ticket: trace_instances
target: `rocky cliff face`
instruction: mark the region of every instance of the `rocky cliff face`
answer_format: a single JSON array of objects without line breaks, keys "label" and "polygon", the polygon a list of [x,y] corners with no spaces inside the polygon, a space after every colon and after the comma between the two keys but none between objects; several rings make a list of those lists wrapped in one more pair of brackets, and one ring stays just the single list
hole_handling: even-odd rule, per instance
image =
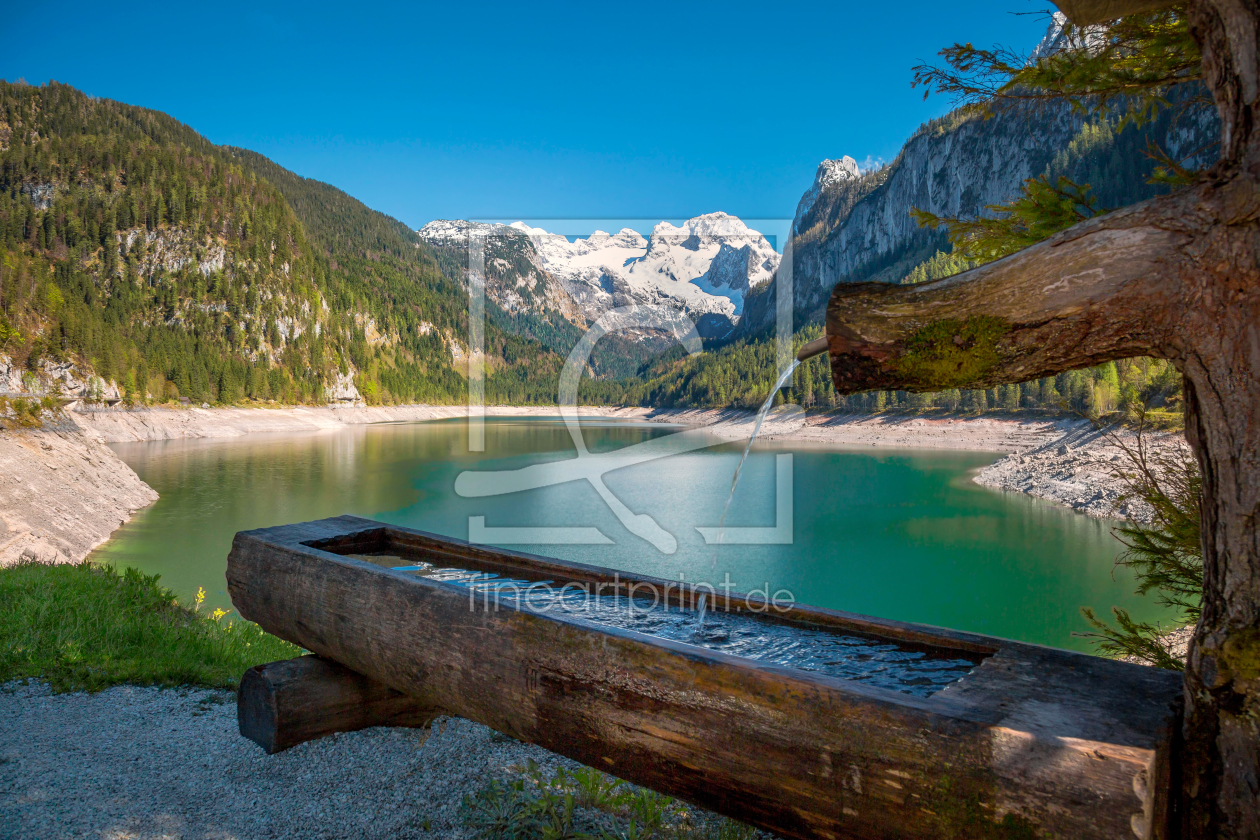
[{"label": "rocky cliff face", "polygon": [[119,402],[122,398],[118,384],[82,371],[73,363],[40,358],[35,370],[15,364],[9,356],[0,354],[0,397],[11,399],[37,399],[47,396],[57,397],[74,403],[80,401],[102,402],[111,404]]},{"label": "rocky cliff face", "polygon": [[866,279],[882,270],[907,270],[933,254],[942,241],[938,233],[921,229],[908,212],[914,207],[944,216],[976,215],[987,205],[1005,202],[1018,193],[1022,182],[1045,169],[1055,152],[1067,146],[1081,126],[1080,118],[1064,107],[1045,113],[1034,129],[1012,112],[986,120],[978,116],[949,119],[926,126],[906,144],[883,181],[820,237],[800,237],[795,252],[797,301],[806,308],[837,282]]},{"label": "rocky cliff face", "polygon": [[[987,206],[1005,203],[1017,196],[1025,180],[1045,174],[1065,174],[1108,195],[1110,208],[1148,197],[1157,191],[1129,163],[1143,160],[1147,138],[1193,167],[1210,164],[1219,127],[1214,109],[1204,103],[1194,103],[1192,90],[1179,94],[1184,107],[1168,109],[1151,125],[1118,133],[1062,103],[1030,110],[1007,110],[989,118],[957,112],[925,125],[909,139],[893,163],[878,171],[860,174],[851,158],[821,163],[813,184],[800,201],[793,227],[793,279],[797,323],[818,318],[835,284],[871,281],[898,282],[920,263],[949,246],[942,232],[920,228],[909,212],[914,207],[945,217],[971,217],[988,213]],[[753,333],[773,323],[774,293],[751,297],[740,332]]]},{"label": "rocky cliff face", "polygon": [[833,193],[840,189],[839,185],[858,181],[862,176],[855,159],[848,155],[838,160],[825,160],[820,163],[813,183],[799,201],[794,217],[793,234],[799,234],[801,230],[800,225],[803,219],[814,207],[820,195],[827,193]]}]

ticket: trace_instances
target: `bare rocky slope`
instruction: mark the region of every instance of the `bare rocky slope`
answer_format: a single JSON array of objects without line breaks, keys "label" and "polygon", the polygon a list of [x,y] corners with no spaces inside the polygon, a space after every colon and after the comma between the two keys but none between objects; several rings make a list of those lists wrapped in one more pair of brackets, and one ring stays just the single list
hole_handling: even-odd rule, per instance
[{"label": "bare rocky slope", "polygon": [[[467,416],[467,407],[459,405],[412,405],[408,406],[349,407],[237,408],[204,408],[82,409],[73,413],[75,420],[88,436],[105,443],[201,438],[230,438],[260,432],[297,433],[333,430],[349,426],[376,423],[440,420]],[[556,407],[538,406],[487,406],[486,416],[524,416],[555,417],[560,415]],[[581,413],[638,420],[649,415],[651,410],[636,408],[583,408]]]},{"label": "bare rocky slope", "polygon": [[23,561],[78,562],[107,538],[137,510],[154,502],[159,496],[98,438],[85,435],[69,416],[62,415],[39,429],[6,428],[0,432],[0,567]]},{"label": "bare rocky slope", "polygon": [[[974,479],[977,483],[994,488],[1021,492],[1071,507],[1079,512],[1098,517],[1123,518],[1145,523],[1151,521],[1153,511],[1142,501],[1130,498],[1131,488],[1124,475],[1134,473],[1132,460],[1125,450],[1134,451],[1138,445],[1135,435],[1127,430],[1106,434],[1083,422],[1066,430],[1065,434],[1035,448],[1015,453],[981,470]],[[1152,455],[1175,459],[1190,457],[1190,448],[1183,435],[1176,433],[1154,433],[1147,436],[1144,445]]]}]

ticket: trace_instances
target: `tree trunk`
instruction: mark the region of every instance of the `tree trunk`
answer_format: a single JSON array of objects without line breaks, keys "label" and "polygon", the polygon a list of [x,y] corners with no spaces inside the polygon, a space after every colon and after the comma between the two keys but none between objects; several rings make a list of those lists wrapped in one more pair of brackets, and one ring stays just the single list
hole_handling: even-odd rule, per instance
[{"label": "tree trunk", "polygon": [[1260,136],[1256,131],[1260,92],[1260,3],[1255,0],[1191,0],[1187,9],[1192,33],[1203,50],[1203,71],[1222,117],[1222,162],[1194,188],[1086,222],[1008,258],[944,280],[913,287],[837,286],[827,311],[827,334],[835,384],[841,394],[877,388],[928,390],[1019,382],[1115,358],[1145,354],[1171,359],[1185,376],[1187,433],[1203,472],[1204,593],[1202,618],[1190,646],[1185,682],[1184,753],[1181,762],[1183,836],[1260,840],[1260,480]]},{"label": "tree trunk", "polygon": [[1176,358],[1186,378],[1186,427],[1203,474],[1202,522],[1204,565],[1203,613],[1189,648],[1185,687],[1184,754],[1182,760],[1184,836],[1260,839],[1260,521],[1260,140],[1255,119],[1260,105],[1259,4],[1254,0],[1198,0],[1189,5],[1191,31],[1203,50],[1203,71],[1222,117],[1222,175],[1232,176],[1221,185],[1211,226],[1199,240],[1195,274],[1189,281],[1183,314],[1186,338],[1184,354]]}]

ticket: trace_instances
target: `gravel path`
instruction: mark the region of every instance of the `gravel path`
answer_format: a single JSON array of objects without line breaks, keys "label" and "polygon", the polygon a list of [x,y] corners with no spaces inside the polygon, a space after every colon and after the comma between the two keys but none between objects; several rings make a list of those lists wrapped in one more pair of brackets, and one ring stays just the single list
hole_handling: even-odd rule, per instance
[{"label": "gravel path", "polygon": [[376,729],[328,737],[270,756],[238,734],[234,696],[225,692],[118,687],[95,694],[52,694],[45,685],[0,686],[0,837],[33,840],[88,838],[110,840],[240,840],[292,838],[463,838],[456,811],[464,795],[478,789],[485,780],[531,758],[547,769],[574,764],[538,747],[522,744],[469,721],[451,717],[435,724],[426,740],[420,730]]}]

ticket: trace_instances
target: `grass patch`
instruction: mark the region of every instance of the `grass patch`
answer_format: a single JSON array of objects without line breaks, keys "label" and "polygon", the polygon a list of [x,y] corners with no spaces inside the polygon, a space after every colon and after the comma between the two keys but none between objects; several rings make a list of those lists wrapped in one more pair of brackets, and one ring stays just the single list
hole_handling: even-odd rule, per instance
[{"label": "grass patch", "polygon": [[158,584],[158,575],[147,576],[133,569],[122,571],[86,563],[70,565],[24,563],[0,570],[0,682],[21,679],[45,679],[55,691],[97,691],[121,683],[173,687],[188,685],[233,690],[246,670],[255,665],[300,655],[303,651],[245,621],[224,621],[225,613],[202,614],[199,602],[192,608],[181,606],[171,592]]},{"label": "grass patch", "polygon": [[464,798],[460,811],[463,823],[480,840],[771,840],[773,836],[740,822],[698,810],[679,801],[590,768],[569,771],[562,769],[550,777],[532,761],[515,769],[518,777],[507,781],[491,780],[474,794]]}]

